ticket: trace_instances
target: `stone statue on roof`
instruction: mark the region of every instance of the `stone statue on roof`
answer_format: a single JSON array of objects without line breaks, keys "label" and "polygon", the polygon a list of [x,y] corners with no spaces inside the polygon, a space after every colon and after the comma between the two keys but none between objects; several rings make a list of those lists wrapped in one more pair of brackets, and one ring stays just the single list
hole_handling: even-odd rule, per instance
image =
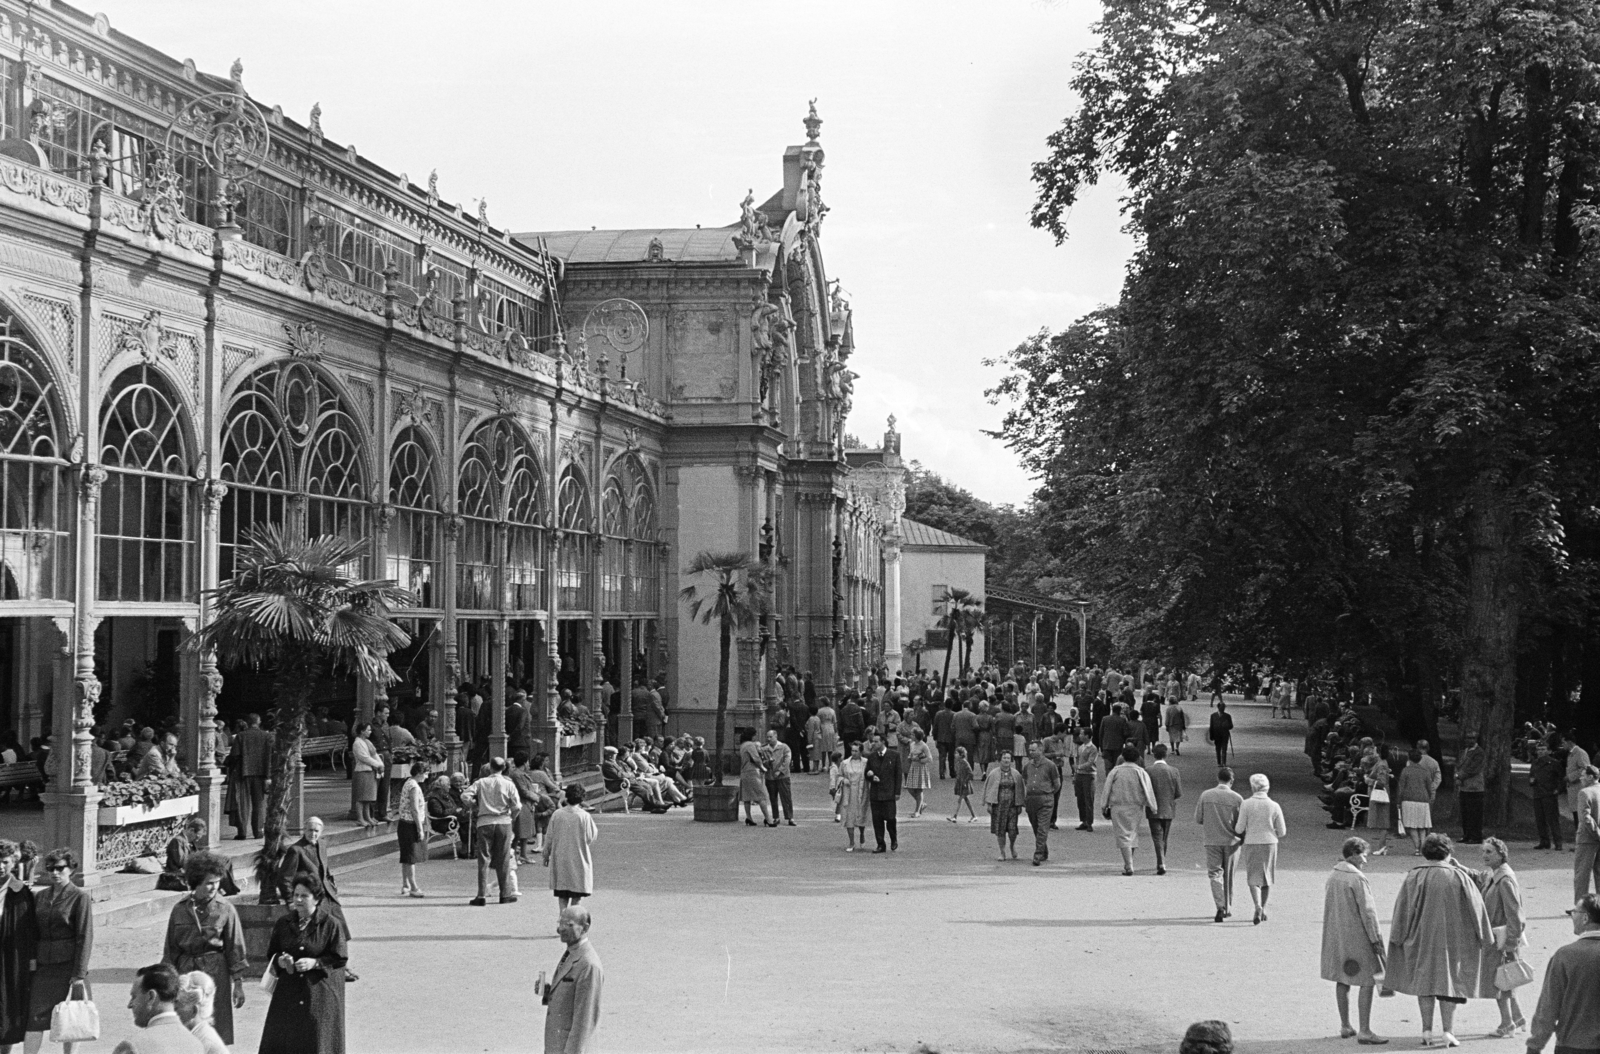
[{"label": "stone statue on roof", "polygon": [[309,123],[309,133],[314,137],[320,138],[324,135],[321,124],[321,116],[322,112],[319,101],[313,105],[310,112]]},{"label": "stone statue on roof", "polygon": [[242,90],[242,80],[243,68],[242,59],[236,58],[230,69],[230,78],[235,86],[236,90]]},{"label": "stone statue on roof", "polygon": [[741,213],[740,230],[738,238],[748,246],[777,240],[764,214],[756,207],[752,187],[741,204]]}]

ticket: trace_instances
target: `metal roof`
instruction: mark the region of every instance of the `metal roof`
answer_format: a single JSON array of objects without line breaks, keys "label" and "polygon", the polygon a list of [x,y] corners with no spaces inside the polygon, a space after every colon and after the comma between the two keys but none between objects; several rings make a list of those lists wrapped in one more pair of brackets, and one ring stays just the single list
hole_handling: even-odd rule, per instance
[{"label": "metal roof", "polygon": [[921,548],[983,552],[987,552],[989,547],[971,540],[907,518],[902,517],[900,523],[903,542],[902,548]]},{"label": "metal roof", "polygon": [[666,263],[738,263],[742,255],[732,242],[739,227],[716,228],[551,231],[519,233],[513,236],[519,243],[536,248],[540,238],[544,239],[549,253],[572,264],[644,263],[648,261],[651,241],[659,239],[661,243],[661,260]]},{"label": "metal roof", "polygon": [[1075,615],[1089,604],[1089,600],[1058,598],[1017,590],[985,586],[985,600],[986,608],[992,609],[996,602],[1036,610]]}]

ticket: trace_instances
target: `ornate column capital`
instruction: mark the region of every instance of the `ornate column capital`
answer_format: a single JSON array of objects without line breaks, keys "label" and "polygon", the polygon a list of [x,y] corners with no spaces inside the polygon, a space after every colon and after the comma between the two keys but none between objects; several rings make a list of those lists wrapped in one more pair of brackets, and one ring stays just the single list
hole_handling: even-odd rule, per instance
[{"label": "ornate column capital", "polygon": [[443,527],[447,541],[454,543],[458,540],[464,526],[464,518],[458,515],[450,515],[443,518]]},{"label": "ornate column capital", "polygon": [[378,502],[375,506],[375,521],[379,530],[386,534],[392,527],[398,511],[392,504]]},{"label": "ornate column capital", "polygon": [[102,488],[108,477],[108,471],[99,465],[84,464],[81,469],[80,484],[82,499],[86,506],[93,506],[98,504]]},{"label": "ornate column capital", "polygon": [[217,479],[206,479],[201,481],[200,488],[206,511],[209,516],[216,517],[220,512],[222,503],[226,496],[229,489],[227,484]]}]

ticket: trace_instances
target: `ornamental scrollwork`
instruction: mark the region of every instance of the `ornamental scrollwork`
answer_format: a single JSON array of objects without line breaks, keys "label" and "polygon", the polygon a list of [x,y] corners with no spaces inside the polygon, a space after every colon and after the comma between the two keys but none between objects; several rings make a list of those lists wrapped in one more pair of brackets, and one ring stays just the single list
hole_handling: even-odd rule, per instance
[{"label": "ornamental scrollwork", "polygon": [[314,322],[283,322],[283,328],[288,338],[289,352],[292,357],[314,361],[320,360],[324,353],[326,344],[326,337]]}]

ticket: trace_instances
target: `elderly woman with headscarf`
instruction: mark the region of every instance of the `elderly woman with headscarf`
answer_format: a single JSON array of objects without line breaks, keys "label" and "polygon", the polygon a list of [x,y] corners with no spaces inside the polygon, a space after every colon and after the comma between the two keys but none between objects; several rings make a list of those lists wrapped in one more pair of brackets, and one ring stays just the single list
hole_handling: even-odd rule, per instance
[{"label": "elderly woman with headscarf", "polygon": [[[1370,1020],[1374,988],[1384,967],[1382,938],[1375,901],[1369,881],[1363,870],[1370,847],[1364,838],[1350,837],[1342,845],[1342,860],[1336,864],[1326,883],[1322,936],[1321,977],[1336,984],[1336,1000],[1341,1021],[1341,1038],[1356,1037],[1361,1044],[1374,1045],[1388,1042],[1371,1032]],[[1359,1031],[1350,1025],[1349,989],[1353,986],[1359,988]]]},{"label": "elderly woman with headscarf", "polygon": [[1111,820],[1123,862],[1123,876],[1133,875],[1133,854],[1137,846],[1137,826],[1140,818],[1157,809],[1158,804],[1149,775],[1141,765],[1141,752],[1134,744],[1125,744],[1121,751],[1120,761],[1108,774],[1102,786],[1098,803],[1102,816]]},{"label": "elderly woman with headscarf", "polygon": [[1267,920],[1266,908],[1271,887],[1274,882],[1278,841],[1287,835],[1285,819],[1281,807],[1269,797],[1270,781],[1266,775],[1258,773],[1250,777],[1251,796],[1241,805],[1235,824],[1235,833],[1243,839],[1241,861],[1246,870],[1247,883],[1254,907],[1253,925]]},{"label": "elderly woman with headscarf", "polygon": [[1451,839],[1437,832],[1424,839],[1422,850],[1424,862],[1412,868],[1402,883],[1392,914],[1386,982],[1388,989],[1418,997],[1424,1046],[1435,1045],[1432,1030],[1435,1003],[1439,1007],[1442,1027],[1441,1046],[1459,1046],[1451,1031],[1455,1006],[1481,994],[1484,948],[1493,946],[1493,927],[1472,874],[1453,860]]}]

